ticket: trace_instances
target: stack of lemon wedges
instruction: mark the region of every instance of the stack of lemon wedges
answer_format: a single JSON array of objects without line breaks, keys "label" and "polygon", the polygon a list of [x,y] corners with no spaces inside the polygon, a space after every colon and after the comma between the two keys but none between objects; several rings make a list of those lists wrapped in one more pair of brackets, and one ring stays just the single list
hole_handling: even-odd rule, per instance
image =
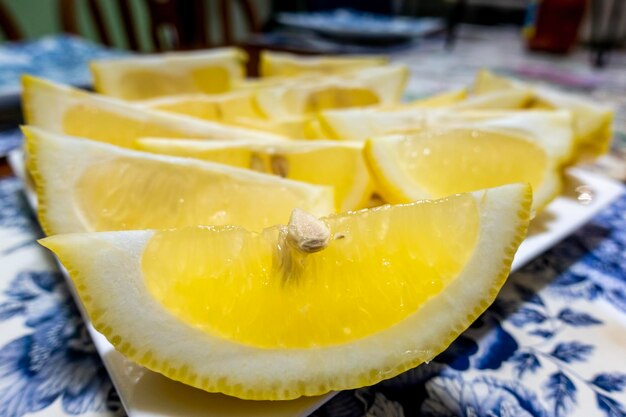
[{"label": "stack of lemon wedges", "polygon": [[96,94],[32,77],[23,78],[27,168],[37,191],[39,220],[48,236],[40,243],[54,251],[69,272],[93,324],[120,352],[139,364],[194,387],[248,399],[283,400],[374,384],[429,360],[442,351],[492,303],[503,283],[532,216],[560,193],[564,170],[576,161],[605,152],[609,143],[611,111],[586,100],[482,72],[473,88],[453,91],[411,102],[401,102],[408,75],[407,68],[376,57],[299,57],[286,54],[262,53],[260,79],[244,80],[245,53],[235,49],[138,57],[92,63]]}]

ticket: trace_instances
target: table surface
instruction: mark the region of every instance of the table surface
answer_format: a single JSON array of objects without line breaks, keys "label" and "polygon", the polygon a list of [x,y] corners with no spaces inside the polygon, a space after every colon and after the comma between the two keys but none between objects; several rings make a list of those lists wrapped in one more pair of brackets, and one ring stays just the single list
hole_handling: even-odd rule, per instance
[{"label": "table surface", "polygon": [[[332,416],[398,417],[403,416],[626,416],[626,216],[626,197],[622,197],[587,225],[510,277],[494,305],[445,352],[429,363],[376,386],[342,392],[314,414],[319,417]],[[11,175],[4,159],[0,159],[0,417],[41,416],[116,416],[125,414],[80,319],[65,284],[49,255],[34,242],[42,234],[24,202],[19,181]],[[616,129],[626,132],[626,54],[615,54],[608,69],[600,72],[589,69],[587,53],[580,51],[566,58],[526,54],[515,30],[462,27],[457,48],[447,52],[438,41],[425,42],[410,50],[393,54],[393,59],[408,64],[412,71],[409,93],[418,96],[469,84],[477,68],[488,67],[519,77],[548,81],[616,105]],[[109,52],[79,39],[56,37],[34,43],[0,46],[0,91],[15,89],[15,72],[26,71],[51,50],[50,62],[55,62],[52,78],[82,84],[89,81],[84,61]],[[626,137],[618,132],[612,156],[594,168],[619,178],[622,174]],[[68,43],[79,52],[72,58],[59,58],[58,50],[68,50]],[[7,136],[0,133],[0,147]]]}]

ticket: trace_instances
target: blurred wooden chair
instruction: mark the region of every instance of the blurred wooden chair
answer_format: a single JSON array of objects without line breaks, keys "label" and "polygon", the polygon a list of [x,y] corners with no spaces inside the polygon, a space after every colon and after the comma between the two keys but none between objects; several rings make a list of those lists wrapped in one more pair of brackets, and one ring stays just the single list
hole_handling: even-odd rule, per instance
[{"label": "blurred wooden chair", "polygon": [[23,35],[15,20],[10,12],[7,7],[3,4],[2,0],[0,0],[0,33],[2,33],[7,40],[14,41],[22,39]]},{"label": "blurred wooden chair", "polygon": [[234,30],[232,24],[232,10],[231,5],[238,2],[243,12],[243,16],[247,25],[248,30],[252,33],[256,33],[260,31],[261,27],[261,23],[254,4],[254,0],[239,0],[235,1],[231,0],[219,0],[218,8],[220,9],[221,17],[222,39],[223,45],[232,45],[234,42]]},{"label": "blurred wooden chair", "polygon": [[[218,14],[212,23],[221,24],[221,42],[211,42],[209,38],[209,23],[208,5],[206,0],[144,0],[149,22],[149,36],[153,50],[157,51],[198,49],[221,45],[235,45],[235,40],[232,10],[234,3],[239,3],[249,30],[253,32],[258,31],[260,26],[253,0],[238,0],[237,2],[225,0],[218,0]],[[102,4],[106,1],[108,6],[115,5],[116,11],[122,24],[126,47],[134,51],[146,51],[151,48],[140,45],[136,15],[133,15],[132,0],[86,0],[90,17],[100,42],[108,46],[113,46],[111,30],[106,21]],[[80,35],[77,14],[77,0],[59,0],[62,29],[66,32]]]}]

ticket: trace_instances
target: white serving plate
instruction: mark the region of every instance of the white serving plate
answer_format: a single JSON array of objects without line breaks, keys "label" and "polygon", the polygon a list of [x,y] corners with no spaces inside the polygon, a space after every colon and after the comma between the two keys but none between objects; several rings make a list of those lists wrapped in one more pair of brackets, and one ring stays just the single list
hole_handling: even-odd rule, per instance
[{"label": "white serving plate", "polygon": [[[115,386],[129,417],[270,417],[305,417],[330,399],[334,393],[318,397],[307,397],[289,401],[247,401],[219,394],[211,394],[185,385],[148,370],[127,360],[99,333],[91,325],[78,298],[74,296],[90,334]],[[624,185],[606,177],[577,168],[568,170],[568,179],[563,195],[557,198],[533,220],[527,237],[518,250],[513,263],[514,271],[554,245],[586,223],[602,209],[624,192]],[[15,174],[24,180],[27,197],[32,208],[36,207],[36,197],[25,176],[22,151],[13,151],[9,156],[9,162]],[[580,187],[593,196],[586,203]],[[73,289],[71,281],[65,272],[69,286]]]}]

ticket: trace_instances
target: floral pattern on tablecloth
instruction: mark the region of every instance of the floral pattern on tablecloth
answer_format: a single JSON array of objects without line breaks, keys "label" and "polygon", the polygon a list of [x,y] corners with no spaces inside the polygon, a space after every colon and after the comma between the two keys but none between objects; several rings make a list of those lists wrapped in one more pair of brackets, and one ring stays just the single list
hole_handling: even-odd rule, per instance
[{"label": "floral pattern on tablecloth", "polygon": [[82,85],[87,86],[91,84],[91,76],[87,64],[88,60],[119,55],[123,52],[117,50],[113,50],[77,37],[66,35],[56,35],[45,37],[35,41],[11,42],[0,46],[0,94],[8,92],[17,92],[21,77],[24,73],[46,78],[55,81],[73,85]]},{"label": "floral pattern on tablecloth", "polygon": [[[7,105],[11,112],[19,105],[20,79],[23,74],[29,74],[59,82],[72,85],[86,87],[92,85],[91,76],[87,63],[92,59],[118,56],[126,52],[110,49],[75,36],[61,35],[45,37],[35,41],[11,42],[0,45],[0,112],[4,111]],[[20,146],[22,142],[22,136],[17,128],[6,131],[0,132],[0,157],[7,155],[9,151]]]},{"label": "floral pattern on tablecloth", "polygon": [[36,222],[25,202],[20,181],[15,178],[0,179],[0,408],[0,417],[21,417],[38,411],[49,417],[72,415],[110,417],[124,415],[120,402],[62,276],[52,259],[35,241],[41,234]]}]

